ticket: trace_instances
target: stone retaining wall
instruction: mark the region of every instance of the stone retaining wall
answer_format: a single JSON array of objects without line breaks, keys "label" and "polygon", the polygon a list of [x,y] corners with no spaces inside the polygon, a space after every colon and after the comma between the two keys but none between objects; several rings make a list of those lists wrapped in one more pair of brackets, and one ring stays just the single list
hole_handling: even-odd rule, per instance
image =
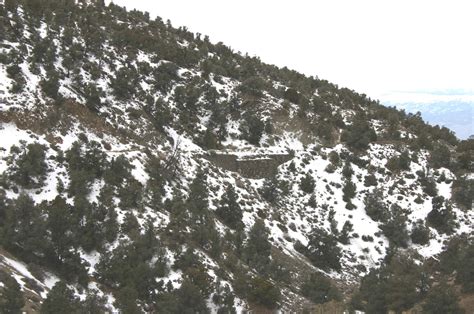
[{"label": "stone retaining wall", "polygon": [[208,154],[201,156],[217,166],[227,170],[240,173],[243,176],[249,178],[268,178],[274,175],[277,171],[278,166],[285,162],[290,161],[293,157],[289,154],[260,154],[240,156],[230,153],[208,153]]}]

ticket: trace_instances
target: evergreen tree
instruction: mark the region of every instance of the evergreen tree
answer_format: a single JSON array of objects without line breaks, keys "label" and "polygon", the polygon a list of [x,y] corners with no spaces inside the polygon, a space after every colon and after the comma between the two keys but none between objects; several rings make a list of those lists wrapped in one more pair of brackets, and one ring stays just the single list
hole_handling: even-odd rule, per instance
[{"label": "evergreen tree", "polygon": [[281,299],[281,294],[279,288],[271,283],[271,282],[260,277],[256,277],[251,280],[249,289],[248,294],[248,300],[251,302],[256,303],[265,307],[269,309],[276,309]]},{"label": "evergreen tree", "polygon": [[172,201],[168,202],[168,209],[170,212],[170,219],[168,224],[166,228],[167,234],[178,244],[183,244],[185,240],[185,234],[182,230],[182,226],[186,224],[190,219],[190,214],[187,209],[186,202],[182,194],[178,191],[177,191]]},{"label": "evergreen tree", "polygon": [[409,309],[416,303],[420,302],[428,288],[425,275],[420,266],[415,263],[412,256],[405,254],[389,254],[386,263],[380,269],[372,269],[367,275],[362,278],[360,287],[358,292],[353,299],[353,304],[358,309],[362,310],[367,313],[386,313],[390,310],[400,313]]},{"label": "evergreen tree", "polygon": [[302,177],[299,184],[302,191],[309,194],[314,192],[315,186],[315,181],[313,177],[310,173],[308,173],[303,177]]},{"label": "evergreen tree", "polygon": [[89,291],[86,298],[82,303],[82,313],[93,314],[112,313],[111,309],[107,306],[107,300],[105,296],[100,296],[94,291]]},{"label": "evergreen tree", "polygon": [[436,196],[438,192],[436,187],[436,183],[432,177],[427,177],[423,175],[419,180],[423,188],[423,192],[424,192],[429,196],[434,197]]},{"label": "evergreen tree", "polygon": [[184,313],[188,314],[197,313],[208,313],[210,312],[207,307],[205,297],[201,293],[200,289],[194,284],[190,281],[185,279],[180,287],[176,293],[178,306],[177,313]]},{"label": "evergreen tree", "polygon": [[41,313],[47,314],[68,313],[80,313],[80,302],[78,298],[74,296],[73,291],[62,281],[58,281],[48,294],[47,298],[46,298],[41,307]]},{"label": "evergreen tree", "polygon": [[457,203],[460,206],[465,209],[470,209],[472,205],[473,201],[474,189],[474,182],[471,180],[467,180],[461,177],[454,181],[452,187],[453,194],[452,195],[453,201]]},{"label": "evergreen tree", "polygon": [[279,193],[279,187],[278,189],[279,183],[277,177],[273,177],[270,179],[265,179],[265,180],[262,187],[259,191],[259,192],[265,200],[273,204],[275,204],[278,199]]},{"label": "evergreen tree", "polygon": [[86,105],[89,109],[90,110],[97,113],[102,106],[101,98],[102,92],[102,90],[93,83],[88,83],[88,84],[85,88]]},{"label": "evergreen tree", "polygon": [[123,100],[121,101],[129,100],[135,93],[137,88],[138,82],[138,73],[134,67],[121,67],[111,81],[110,86],[113,89],[114,93],[118,100]]},{"label": "evergreen tree", "polygon": [[312,273],[308,279],[303,283],[301,287],[301,291],[302,295],[317,304],[325,303],[334,300],[341,300],[341,295],[339,291],[332,285],[331,281],[319,273]]},{"label": "evergreen tree", "polygon": [[124,286],[117,291],[114,295],[115,299],[114,305],[123,313],[137,314],[144,313],[140,309],[138,305],[138,295],[136,289],[130,286]]},{"label": "evergreen tree", "polygon": [[2,227],[4,224],[6,219],[8,204],[8,199],[6,198],[6,194],[4,189],[2,188],[0,188],[0,235],[1,233]]},{"label": "evergreen tree", "polygon": [[432,210],[428,213],[427,217],[427,221],[429,225],[435,228],[438,232],[443,233],[450,234],[454,231],[455,225],[455,213],[453,212],[451,204],[447,201],[441,196],[437,196],[432,199]]},{"label": "evergreen tree", "polygon": [[83,248],[86,252],[91,252],[92,250],[96,250],[100,249],[103,243],[104,239],[104,231],[102,227],[102,222],[106,219],[107,211],[103,207],[99,207],[94,204],[90,204],[86,209],[84,217],[85,222],[81,229],[81,244]]},{"label": "evergreen tree", "polygon": [[211,249],[213,245],[219,243],[213,243],[212,238],[218,238],[216,232],[213,218],[210,213],[208,199],[207,177],[202,170],[199,170],[190,186],[189,196],[187,200],[186,205],[190,214],[192,234],[193,240],[207,250]]},{"label": "evergreen tree", "polygon": [[173,81],[179,81],[180,78],[177,72],[178,68],[175,63],[169,62],[162,62],[156,69],[153,74],[155,81],[155,88],[162,93],[166,94],[170,91]]},{"label": "evergreen tree", "polygon": [[46,222],[48,230],[50,231],[51,241],[55,257],[60,261],[64,261],[69,255],[70,246],[72,245],[71,228],[75,227],[71,215],[72,211],[71,206],[67,204],[66,200],[58,196],[53,201],[48,204],[46,210],[48,217]]},{"label": "evergreen tree", "polygon": [[100,192],[98,198],[98,206],[97,211],[100,213],[105,213],[105,217],[102,223],[102,229],[103,235],[106,241],[110,243],[116,239],[119,228],[117,220],[117,214],[115,210],[114,197],[113,188],[108,185],[105,185]]},{"label": "evergreen tree", "polygon": [[458,297],[455,292],[453,288],[449,286],[442,282],[441,284],[434,286],[430,291],[425,301],[422,306],[423,310],[423,313],[430,314],[446,313],[455,314],[461,314],[466,313],[458,306]]},{"label": "evergreen tree", "polygon": [[213,303],[218,307],[217,312],[219,314],[236,314],[236,309],[235,311],[234,304],[235,300],[233,292],[227,284],[223,285],[217,280],[215,290],[215,294],[213,294],[212,299]]},{"label": "evergreen tree", "polygon": [[263,90],[265,87],[265,81],[261,78],[257,76],[251,76],[245,80],[238,86],[237,90],[241,93],[244,98],[259,98],[263,96]]},{"label": "evergreen tree", "polygon": [[261,220],[256,220],[254,224],[250,230],[244,250],[244,254],[246,258],[247,263],[250,267],[254,268],[259,272],[264,273],[268,268],[270,264],[271,246],[268,237],[268,231],[263,221]]},{"label": "evergreen tree", "polygon": [[424,224],[422,220],[418,220],[414,223],[412,227],[411,238],[412,242],[416,244],[425,245],[429,243],[430,237],[430,233],[429,228],[427,228]]},{"label": "evergreen tree", "polygon": [[347,130],[343,132],[341,139],[343,141],[351,148],[357,150],[366,150],[369,146],[370,143],[376,141],[377,137],[375,131],[371,127],[366,116],[358,115],[353,119],[352,123]]},{"label": "evergreen tree", "polygon": [[301,98],[301,97],[297,90],[296,90],[292,88],[288,88],[285,90],[284,97],[284,98],[291,102],[295,104],[300,104]]},{"label": "evergreen tree", "polygon": [[457,270],[457,276],[456,278],[457,282],[461,284],[463,292],[470,293],[474,292],[474,271],[472,266],[474,262],[474,242],[471,238],[471,241],[467,243],[462,251],[461,250]]},{"label": "evergreen tree", "polygon": [[406,248],[408,244],[409,235],[407,229],[407,213],[401,207],[396,204],[392,204],[389,213],[390,213],[389,217],[380,227],[386,237],[389,239],[390,243],[398,247]]},{"label": "evergreen tree", "polygon": [[120,207],[125,210],[141,208],[140,207],[142,204],[143,188],[142,184],[136,179],[129,179],[124,186],[119,189],[118,196],[120,199]]},{"label": "evergreen tree", "polygon": [[260,145],[260,140],[263,134],[265,127],[264,122],[259,118],[253,114],[249,113],[244,118],[244,120],[241,125],[241,130],[243,138],[247,140],[250,144],[258,146]]},{"label": "evergreen tree", "polygon": [[356,195],[356,187],[354,183],[352,181],[346,180],[346,181],[343,188],[343,200],[346,202],[350,203],[352,198],[354,198]]},{"label": "evergreen tree", "polygon": [[207,128],[201,141],[202,142],[202,146],[207,149],[217,149],[219,146],[218,140],[216,135],[215,135],[213,131],[208,128]]},{"label": "evergreen tree", "polygon": [[59,98],[58,90],[59,91],[60,84],[59,80],[59,76],[56,71],[52,70],[54,71],[49,71],[47,74],[47,79],[41,80],[40,85],[45,95],[55,100]]},{"label": "evergreen tree", "polygon": [[0,269],[0,282],[2,285],[0,288],[0,312],[7,314],[18,314],[22,313],[22,308],[25,304],[21,290],[19,285],[16,280],[7,273]]},{"label": "evergreen tree", "polygon": [[343,244],[349,244],[350,234],[353,230],[353,225],[348,219],[344,224],[341,231],[339,238],[339,241]]},{"label": "evergreen tree", "polygon": [[387,313],[387,305],[385,297],[386,293],[386,283],[380,270],[372,269],[368,274],[361,279],[361,283],[358,291],[353,297],[352,302],[356,309],[362,310],[368,314],[372,314]]},{"label": "evergreen tree", "polygon": [[305,254],[315,266],[325,270],[333,269],[337,271],[341,269],[340,259],[342,254],[341,249],[337,245],[337,241],[335,237],[324,230],[315,227],[310,234],[308,244],[305,250]]},{"label": "evergreen tree", "polygon": [[398,313],[410,309],[413,305],[421,300],[422,294],[424,288],[420,286],[422,278],[420,266],[418,266],[410,256],[400,255],[395,255],[384,270],[386,272],[385,276],[386,280],[386,296],[385,296],[388,308]]},{"label": "evergreen tree", "polygon": [[345,179],[347,180],[351,180],[352,175],[354,174],[354,170],[353,170],[350,162],[346,161],[342,170],[342,173]]},{"label": "evergreen tree", "polygon": [[104,178],[107,183],[117,187],[121,187],[125,181],[132,179],[131,171],[134,167],[130,163],[124,155],[121,155],[112,159],[108,167],[104,173]]},{"label": "evergreen tree", "polygon": [[11,170],[10,179],[17,184],[26,188],[38,188],[42,186],[48,169],[45,159],[45,148],[42,144],[33,143],[26,146],[20,154],[17,159]]},{"label": "evergreen tree", "polygon": [[7,208],[2,240],[3,245],[8,248],[21,248],[22,251],[33,253],[39,252],[45,245],[44,241],[45,235],[45,223],[41,211],[34,203],[30,196],[26,194],[20,194],[18,198],[11,202],[10,206]]},{"label": "evergreen tree", "polygon": [[430,153],[430,162],[432,167],[435,168],[439,168],[444,167],[449,169],[451,165],[451,153],[448,147],[444,145],[437,145]]},{"label": "evergreen tree", "polygon": [[237,195],[233,186],[228,184],[220,202],[220,206],[217,208],[216,213],[219,218],[232,229],[237,229],[242,228],[242,211],[239,204],[237,200]]}]

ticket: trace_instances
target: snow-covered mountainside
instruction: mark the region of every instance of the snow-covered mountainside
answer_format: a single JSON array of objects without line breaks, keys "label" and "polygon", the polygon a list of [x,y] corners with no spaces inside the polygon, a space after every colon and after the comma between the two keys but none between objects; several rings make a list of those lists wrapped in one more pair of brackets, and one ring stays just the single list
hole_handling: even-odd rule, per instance
[{"label": "snow-covered mountainside", "polygon": [[[458,247],[472,253],[473,214],[470,174],[473,141],[459,142],[450,130],[426,125],[419,116],[387,108],[363,95],[316,78],[268,65],[255,58],[239,55],[221,43],[214,45],[205,37],[175,28],[159,19],[150,20],[147,14],[96,1],[76,3],[72,0],[6,1],[0,7],[0,306],[23,307],[31,312],[62,313],[78,311],[136,313],[233,313],[248,310],[265,311],[278,309],[297,312],[317,306],[332,306],[336,312],[348,309],[377,313],[363,288],[374,271],[395,272],[396,260],[409,256],[407,269],[418,269],[427,261],[443,261],[443,251],[456,241]],[[411,292],[417,284],[406,290],[417,297],[384,300],[385,310],[407,310],[436,293],[427,288]],[[462,274],[471,255],[460,253],[455,267],[442,269],[447,275]],[[471,293],[469,274],[455,280],[464,293]]]}]

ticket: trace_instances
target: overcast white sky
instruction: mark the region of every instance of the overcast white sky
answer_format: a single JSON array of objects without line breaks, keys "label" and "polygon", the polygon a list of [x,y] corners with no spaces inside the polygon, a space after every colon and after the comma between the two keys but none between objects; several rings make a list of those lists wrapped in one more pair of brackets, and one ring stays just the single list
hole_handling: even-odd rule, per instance
[{"label": "overcast white sky", "polygon": [[376,98],[393,91],[445,90],[460,89],[474,91],[474,1],[449,0],[443,1],[429,0],[346,0],[317,1],[313,0],[242,0],[236,1],[214,0],[113,0],[116,4],[147,11],[153,16],[158,15],[165,20],[170,19],[174,27],[187,26],[191,31],[209,35],[212,42],[221,41],[235,50],[258,56],[265,62],[288,67],[310,75],[314,75]]}]

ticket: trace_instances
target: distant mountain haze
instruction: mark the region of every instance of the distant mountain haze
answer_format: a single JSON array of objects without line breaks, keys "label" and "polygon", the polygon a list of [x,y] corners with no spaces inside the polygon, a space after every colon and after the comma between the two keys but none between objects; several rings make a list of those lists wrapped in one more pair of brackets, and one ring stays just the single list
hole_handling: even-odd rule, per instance
[{"label": "distant mountain haze", "polygon": [[402,109],[409,113],[413,113],[420,112],[423,119],[430,124],[444,126],[452,130],[459,139],[465,139],[474,134],[474,92],[467,90],[442,90],[438,91],[426,91],[404,92],[393,92],[380,95],[381,103],[388,106],[394,106],[399,109]]}]

